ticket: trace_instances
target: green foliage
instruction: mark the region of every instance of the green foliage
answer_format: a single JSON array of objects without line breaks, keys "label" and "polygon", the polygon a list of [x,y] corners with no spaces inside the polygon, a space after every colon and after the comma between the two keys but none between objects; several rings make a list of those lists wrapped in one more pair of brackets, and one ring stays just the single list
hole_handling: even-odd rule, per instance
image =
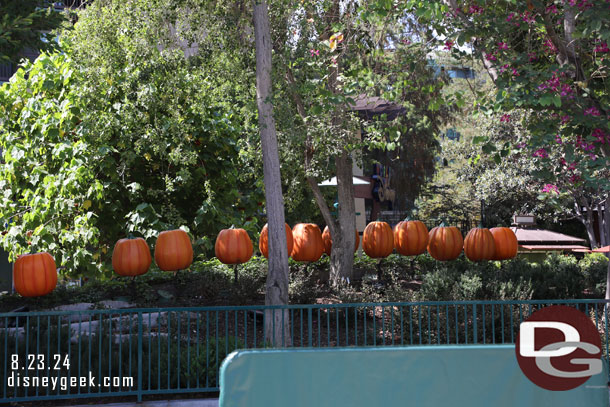
[{"label": "green foliage", "polygon": [[[344,302],[431,301],[475,300],[511,300],[601,297],[605,291],[607,259],[603,254],[593,253],[578,261],[572,256],[552,254],[541,264],[531,263],[520,257],[507,261],[472,263],[462,256],[454,261],[440,263],[427,254],[408,258],[394,254],[380,262],[367,256],[354,256],[354,280],[333,289],[329,284],[329,260],[327,256],[315,263],[307,265],[290,260],[290,302],[296,304],[311,304],[321,301]],[[267,260],[262,257],[254,257],[247,263],[239,266],[239,284],[234,283],[233,268],[221,263],[216,259],[194,262],[190,272],[184,271],[174,274],[155,269],[133,280],[121,277],[106,281],[90,280],[81,287],[66,287],[60,284],[51,294],[40,298],[23,298],[17,294],[0,296],[0,311],[9,311],[21,306],[28,306],[31,310],[48,309],[63,304],[89,302],[99,308],[104,300],[124,300],[141,307],[159,307],[261,304],[264,300],[267,266]],[[382,268],[383,283],[377,280],[378,267]]]},{"label": "green foliage", "polygon": [[579,263],[580,268],[585,280],[584,284],[591,292],[596,297],[604,295],[606,290],[606,282],[608,263],[608,257],[601,253],[591,253],[586,255]]},{"label": "green foliage", "polygon": [[461,257],[455,261],[438,264],[431,273],[424,275],[419,295],[422,300],[484,300],[568,299],[583,298],[585,287],[598,297],[603,291],[594,289],[605,280],[604,263],[600,258],[592,259],[589,255],[579,262],[572,256],[550,254],[542,264],[530,263],[520,258],[502,262],[492,262],[472,263]]},{"label": "green foliage", "polygon": [[[75,30],[62,32],[64,55],[43,55],[33,64],[28,64],[0,92],[0,140],[3,146],[4,162],[0,179],[3,190],[0,219],[9,229],[2,242],[13,258],[31,250],[47,250],[54,256],[63,273],[75,276],[109,272],[112,247],[117,240],[131,233],[145,237],[151,245],[160,230],[182,227],[191,233],[196,253],[210,254],[218,231],[235,223],[253,232],[260,229],[255,216],[262,206],[262,179],[248,163],[256,147],[249,146],[243,135],[253,133],[255,113],[247,108],[253,95],[253,83],[246,70],[240,69],[242,61],[229,52],[213,51],[218,44],[208,40],[196,20],[202,13],[188,12],[186,3],[135,1],[95,2],[81,12]],[[167,26],[168,19],[177,25],[188,22],[194,29],[174,32]],[[231,82],[224,79],[227,71],[238,71]],[[189,56],[193,49],[199,49],[196,55]]]},{"label": "green foliage", "polygon": [[97,247],[100,236],[98,222],[102,213],[98,209],[104,196],[104,186],[98,175],[96,148],[91,142],[91,129],[80,122],[86,108],[76,93],[74,85],[77,74],[69,58],[59,54],[51,55],[43,54],[33,63],[28,62],[15,75],[11,81],[0,88],[0,140],[3,152],[3,162],[1,166],[0,183],[2,189],[0,218],[6,229],[2,237],[2,244],[13,261],[17,255],[33,251],[49,251],[55,258],[57,265],[74,274],[91,272],[96,269],[96,259],[102,254]]},{"label": "green foliage", "polygon": [[[526,159],[535,167],[526,177],[536,180],[545,205],[554,205],[579,218],[587,227],[591,238],[593,226],[579,210],[584,206],[591,210],[607,198],[609,189],[610,129],[607,118],[610,95],[607,83],[609,31],[598,29],[608,22],[608,9],[605,2],[586,1],[518,2],[408,2],[421,5],[418,16],[423,24],[432,24],[445,41],[469,48],[472,53],[449,44],[452,57],[467,64],[475,57],[484,63],[494,82],[495,92],[477,94],[477,111],[487,116],[499,127],[508,123],[524,130],[509,133],[504,140],[482,138],[481,156],[485,155],[499,164],[508,159],[515,163],[513,153]],[[528,166],[518,165],[516,170],[522,178]],[[495,183],[501,166],[487,182]],[[543,181],[552,183],[542,188]]]},{"label": "green foliage", "polygon": [[9,63],[17,64],[20,59],[20,53],[27,48],[35,50],[53,50],[56,46],[53,30],[59,27],[64,19],[63,14],[54,10],[49,1],[37,0],[0,0],[0,63]]},{"label": "green foliage", "polygon": [[[359,166],[367,171],[373,161],[380,161],[392,168],[394,176],[392,186],[401,198],[397,203],[400,210],[410,206],[425,180],[433,171],[432,158],[437,146],[434,136],[448,113],[439,93],[445,82],[437,80],[425,57],[429,49],[421,44],[408,44],[414,34],[412,27],[405,27],[404,10],[386,9],[371,1],[349,3],[339,7],[339,2],[314,0],[302,2],[288,2],[287,6],[270,10],[274,36],[274,112],[277,124],[287,209],[306,214],[304,218],[317,219],[320,215],[311,204],[312,196],[305,181],[306,175],[322,181],[335,174],[336,158],[344,151],[349,151]],[[381,97],[404,108],[405,115],[390,121],[379,115],[374,122],[362,112],[354,111],[353,106],[360,97]],[[329,195],[326,201],[331,206],[334,197]],[[359,129],[364,137],[359,138]]]},{"label": "green foliage", "polygon": [[[241,224],[257,210],[262,197],[260,188],[248,178],[249,185],[241,184],[244,178],[237,169],[242,163],[239,140],[243,132],[250,132],[253,114],[241,109],[251,87],[239,81],[242,71],[231,81],[226,81],[226,71],[240,70],[239,60],[224,52],[215,53],[218,44],[207,40],[199,15],[205,9],[189,10],[187,3],[159,1],[113,1],[111,7],[93,4],[79,16],[79,23],[68,38],[69,48],[85,80],[84,98],[91,113],[87,118],[93,127],[100,130],[96,136],[96,143],[101,147],[118,150],[120,154],[107,154],[101,164],[103,173],[109,175],[105,185],[109,197],[104,216],[126,220],[115,225],[114,235],[135,230],[148,238],[169,225],[187,225],[195,238],[198,248],[209,251],[213,245],[213,238],[220,229],[235,224]],[[193,47],[199,50],[192,55]]]}]

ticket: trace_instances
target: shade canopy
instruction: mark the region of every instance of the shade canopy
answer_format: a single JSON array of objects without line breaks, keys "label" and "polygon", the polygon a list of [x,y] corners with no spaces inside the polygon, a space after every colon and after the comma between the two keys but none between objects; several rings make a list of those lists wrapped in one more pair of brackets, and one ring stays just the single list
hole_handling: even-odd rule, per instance
[{"label": "shade canopy", "polygon": [[610,252],[610,245],[602,247],[601,248],[593,249],[592,252],[606,253]]},{"label": "shade canopy", "polygon": [[[323,181],[323,182],[317,185],[321,186],[337,186],[337,177],[332,177],[331,179]],[[371,182],[367,181],[361,179],[357,177],[353,177],[353,185],[369,185],[370,183]]]}]

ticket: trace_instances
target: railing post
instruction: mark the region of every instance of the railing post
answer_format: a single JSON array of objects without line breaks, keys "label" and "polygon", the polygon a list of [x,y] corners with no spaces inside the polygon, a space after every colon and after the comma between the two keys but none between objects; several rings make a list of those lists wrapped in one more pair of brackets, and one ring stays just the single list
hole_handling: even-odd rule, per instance
[{"label": "railing post", "polygon": [[313,330],[312,323],[312,307],[308,308],[308,335],[309,347],[311,347],[313,346],[312,341],[312,328]]},{"label": "railing post", "polygon": [[137,402],[140,403],[142,402],[142,378],[143,374],[142,367],[142,357],[143,351],[142,347],[143,341],[143,328],[142,314],[141,310],[138,314],[138,345],[137,349],[138,353],[138,373]]},{"label": "railing post", "polygon": [[477,307],[476,303],[474,304],[473,305],[473,342],[474,344],[478,343],[477,315]]}]

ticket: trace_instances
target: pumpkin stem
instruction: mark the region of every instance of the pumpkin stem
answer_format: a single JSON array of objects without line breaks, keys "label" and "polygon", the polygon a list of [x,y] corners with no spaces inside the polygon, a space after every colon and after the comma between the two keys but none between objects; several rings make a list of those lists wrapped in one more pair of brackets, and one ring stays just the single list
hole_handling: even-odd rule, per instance
[{"label": "pumpkin stem", "polygon": [[234,264],[234,284],[237,285],[238,283],[238,264]]},{"label": "pumpkin stem", "polygon": [[377,264],[377,281],[381,283],[383,275],[382,264],[383,258],[380,258]]}]

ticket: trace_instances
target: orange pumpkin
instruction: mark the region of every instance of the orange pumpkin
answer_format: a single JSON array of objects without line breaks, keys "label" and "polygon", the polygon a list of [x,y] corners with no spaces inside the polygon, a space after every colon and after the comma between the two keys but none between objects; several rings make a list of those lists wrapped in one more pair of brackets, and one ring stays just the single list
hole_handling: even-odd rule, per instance
[{"label": "orange pumpkin", "polygon": [[517,255],[518,247],[518,243],[517,238],[513,230],[507,227],[497,227],[489,229],[492,235],[494,240],[496,251],[493,260],[505,260],[513,258]]},{"label": "orange pumpkin", "polygon": [[[332,245],[332,240],[329,228],[326,226],[322,234],[322,238],[324,243],[325,249],[325,253],[329,256],[331,255]],[[355,232],[355,239],[354,252],[356,252],[359,246],[360,239],[357,230]]]},{"label": "orange pumpkin", "polygon": [[[259,242],[259,249],[261,253],[266,258],[268,258],[268,252],[269,248],[268,243],[268,224],[265,224],[261,231]],[[287,247],[288,256],[290,256],[293,248],[293,237],[292,230],[288,224],[285,224],[285,231],[286,235]]]},{"label": "orange pumpkin", "polygon": [[190,238],[186,232],[177,228],[176,230],[164,231],[160,233],[156,241],[154,257],[157,264],[161,270],[168,271],[176,271],[188,268],[191,264],[193,260],[193,250]]},{"label": "orange pumpkin", "polygon": [[122,276],[136,276],[144,274],[148,271],[152,261],[150,250],[146,242],[143,238],[137,238],[131,239],[125,238],[117,241],[114,247],[112,258],[112,265],[115,272]]},{"label": "orange pumpkin", "polygon": [[32,254],[22,255],[18,257],[13,266],[13,280],[16,291],[21,295],[25,297],[33,297],[42,296],[50,293],[56,287],[57,281],[57,274],[55,261],[51,255],[46,252]]},{"label": "orange pumpkin", "polygon": [[294,226],[292,231],[294,242],[293,248],[291,256],[295,261],[306,262],[314,262],[320,259],[325,250],[320,229],[317,225],[309,223],[299,223]]},{"label": "orange pumpkin", "polygon": [[394,241],[397,252],[405,256],[418,255],[425,252],[428,241],[428,230],[423,222],[415,220],[413,221],[403,221],[398,223],[394,228]]},{"label": "orange pumpkin", "polygon": [[468,233],[464,241],[464,252],[467,258],[473,261],[491,260],[495,254],[495,245],[493,236],[487,228],[473,228]]},{"label": "orange pumpkin", "polygon": [[451,226],[448,227],[440,226],[432,229],[429,233],[428,244],[427,249],[431,256],[436,259],[442,261],[453,260],[457,258],[462,250],[463,246],[463,238],[461,233],[458,228]]},{"label": "orange pumpkin", "polygon": [[215,255],[222,263],[235,265],[244,263],[250,260],[253,254],[253,244],[246,230],[238,228],[222,229],[217,237],[215,245]]},{"label": "orange pumpkin", "polygon": [[394,242],[393,231],[387,222],[374,221],[367,225],[363,233],[363,250],[370,258],[381,258],[389,256],[392,252],[394,248]]}]

